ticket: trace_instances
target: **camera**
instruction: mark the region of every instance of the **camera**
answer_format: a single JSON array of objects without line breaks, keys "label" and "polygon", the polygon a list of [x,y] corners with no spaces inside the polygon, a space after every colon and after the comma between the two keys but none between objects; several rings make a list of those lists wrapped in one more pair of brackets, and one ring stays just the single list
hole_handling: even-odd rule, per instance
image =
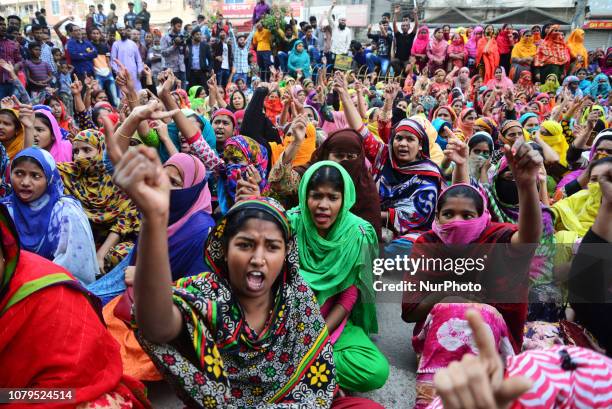
[{"label": "camera", "polygon": [[186,36],[185,35],[181,33],[182,34],[170,34],[170,37],[175,45],[180,48],[181,52],[183,52],[183,50],[186,44],[185,40]]}]

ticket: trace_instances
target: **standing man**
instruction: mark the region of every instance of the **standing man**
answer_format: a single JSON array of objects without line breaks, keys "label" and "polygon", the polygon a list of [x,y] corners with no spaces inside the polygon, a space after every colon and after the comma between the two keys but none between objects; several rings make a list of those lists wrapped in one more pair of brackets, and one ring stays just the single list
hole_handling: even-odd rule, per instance
[{"label": "standing man", "polygon": [[380,74],[382,76],[386,75],[390,62],[390,54],[393,41],[393,36],[389,29],[389,25],[388,21],[382,20],[379,24],[380,34],[371,34],[372,25],[368,25],[368,38],[372,39],[376,44],[377,52],[376,54],[372,53],[366,56],[366,61],[368,68],[368,72],[370,73],[374,72],[376,65],[380,65],[381,69]]},{"label": "standing man", "polygon": [[219,41],[212,45],[212,52],[214,59],[214,67],[216,74],[218,84],[225,88],[228,82],[230,75],[230,71],[233,65],[233,54],[231,45],[227,42],[227,35],[225,31],[219,31]]},{"label": "standing man", "polygon": [[146,33],[150,32],[150,20],[151,16],[150,12],[147,11],[147,3],[143,0],[141,4],[142,9],[138,15],[138,16],[142,22],[142,28]]},{"label": "standing man", "polygon": [[181,33],[183,21],[177,17],[171,19],[171,27],[168,33],[167,33],[162,37],[161,42],[162,65],[164,69],[171,69],[179,80],[184,88],[186,80],[185,60],[184,55],[186,46],[184,37]]},{"label": "standing man", "polygon": [[101,30],[101,32],[104,31],[106,19],[106,17],[103,11],[103,3],[102,5],[101,3],[97,5],[97,13],[93,15],[95,16],[93,18],[95,26]]},{"label": "standing man", "polygon": [[253,43],[256,48],[257,61],[260,71],[260,75],[263,82],[267,82],[269,78],[269,68],[272,62],[272,58],[271,45],[272,37],[271,33],[268,29],[264,28],[262,23],[258,22],[256,25],[256,31],[253,37]]},{"label": "standing man", "polygon": [[196,85],[200,85],[204,87],[208,94],[208,86],[207,82],[214,62],[209,45],[202,41],[202,35],[200,27],[195,27],[191,33],[191,44],[186,48],[185,63],[189,85],[189,87]]},{"label": "standing man", "polygon": [[127,69],[134,83],[136,91],[141,90],[140,76],[144,68],[144,65],[137,45],[133,41],[129,39],[130,34],[129,29],[118,23],[118,31],[122,40],[113,42],[111,53],[111,63],[112,67],[116,72],[119,71],[119,67],[114,60],[119,60]]},{"label": "standing man", "polygon": [[352,33],[350,29],[346,27],[346,17],[340,17],[339,16],[337,26],[332,15],[333,10],[336,4],[336,0],[332,0],[332,4],[327,16],[329,24],[332,29],[332,35],[331,50],[332,61],[327,62],[332,64],[334,64],[336,55],[347,55],[352,39]]},{"label": "standing man", "polygon": [[53,73],[55,74],[57,73],[57,69],[52,53],[52,48],[47,42],[50,36],[47,33],[47,28],[43,29],[43,27],[36,24],[32,26],[32,34],[36,42],[40,44],[41,48],[41,60],[46,63],[50,66]]},{"label": "standing man", "polygon": [[233,57],[233,63],[234,71],[233,80],[234,82],[241,78],[246,85],[248,82],[249,66],[248,59],[250,47],[255,32],[254,28],[245,39],[245,34],[239,35],[237,40],[232,26],[230,24],[230,40],[231,40],[234,52]]},{"label": "standing man", "polygon": [[114,35],[114,31],[109,28],[113,25],[112,29],[116,29],[116,27],[114,27],[114,20],[116,17],[116,5],[111,3],[110,6],[110,11],[106,18],[106,23],[105,21],[106,29],[107,33],[111,33],[111,31],[113,31],[113,35]]},{"label": "standing man", "polygon": [[83,40],[83,35],[80,28],[76,24],[72,24],[66,27],[71,38],[68,41],[66,47],[67,52],[70,56],[71,63],[74,67],[74,71],[80,81],[84,81],[85,76],[94,76],[93,61],[98,55],[97,50],[89,40]]},{"label": "standing man", "polygon": [[130,1],[129,3],[128,1],[128,7],[129,11],[128,13],[124,15],[124,23],[126,28],[134,28],[137,15],[134,11],[134,3]]},{"label": "standing man", "polygon": [[[13,65],[22,61],[19,45],[6,37],[7,29],[6,19],[0,15],[0,58],[8,62]],[[0,66],[0,99],[14,94],[14,87],[11,73],[7,72],[2,68]]]},{"label": "standing man", "polygon": [[[395,60],[393,62],[396,67],[402,70],[406,67],[409,59],[412,46],[418,30],[418,10],[415,8],[412,13],[414,21],[414,27],[409,32],[410,26],[409,16],[404,16],[403,20],[401,23],[401,31],[398,31],[397,26],[397,17],[401,10],[399,5],[395,7],[393,19],[393,29],[395,34],[396,44]],[[399,69],[396,73],[400,73]]]},{"label": "standing man", "polygon": [[101,30],[95,26],[89,34],[89,38],[96,49],[98,56],[93,60],[95,77],[99,84],[105,91],[114,107],[118,107],[120,101],[118,97],[114,78],[110,66],[110,59],[111,53],[108,44],[102,40]]},{"label": "standing man", "polygon": [[252,20],[253,26],[267,14],[270,12],[270,6],[264,1],[266,0],[259,0],[255,6],[254,8]]}]

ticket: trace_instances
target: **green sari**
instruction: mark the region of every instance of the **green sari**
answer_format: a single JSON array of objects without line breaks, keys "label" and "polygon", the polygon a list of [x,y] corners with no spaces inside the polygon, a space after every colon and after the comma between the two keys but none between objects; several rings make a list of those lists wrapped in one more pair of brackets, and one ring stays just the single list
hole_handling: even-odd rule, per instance
[{"label": "green sari", "polygon": [[[314,291],[321,306],[330,298],[337,295],[353,285],[359,290],[359,297],[350,314],[350,321],[364,330],[366,334],[378,332],[373,284],[372,260],[378,255],[376,232],[370,223],[349,212],[356,200],[355,188],[350,176],[342,166],[332,161],[320,161],[311,166],[302,177],[299,188],[299,206],[288,212],[288,217],[297,238],[299,247],[300,273]],[[344,182],[343,203],[336,220],[325,238],[319,235],[307,205],[308,195],[308,184],[315,172],[323,166],[335,167],[341,174]]]}]

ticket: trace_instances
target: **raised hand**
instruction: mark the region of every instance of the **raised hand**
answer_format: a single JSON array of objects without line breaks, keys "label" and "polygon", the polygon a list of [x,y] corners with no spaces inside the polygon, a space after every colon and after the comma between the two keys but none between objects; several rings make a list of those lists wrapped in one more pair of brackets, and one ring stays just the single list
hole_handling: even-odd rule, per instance
[{"label": "raised hand", "polygon": [[155,149],[141,145],[129,149],[115,167],[113,182],[127,194],[141,211],[145,219],[162,215],[167,217],[169,210],[170,194],[170,182],[163,168]]},{"label": "raised hand", "polygon": [[443,153],[448,160],[455,162],[456,165],[460,166],[466,164],[468,158],[469,152],[467,144],[466,144],[457,138],[453,136],[449,138],[447,146]]},{"label": "raised hand", "polygon": [[145,105],[141,105],[136,107],[132,110],[131,114],[137,117],[140,121],[148,119],[159,120],[172,117],[181,110],[177,109],[170,111],[164,111],[164,105],[160,102],[156,100],[151,100]]},{"label": "raised hand", "polygon": [[81,81],[78,78],[76,74],[73,74],[73,81],[71,85],[70,84],[71,92],[74,95],[81,94],[81,93],[83,89],[83,85]]},{"label": "raised hand", "polygon": [[509,145],[504,145],[504,150],[506,158],[509,164],[518,187],[522,186],[526,186],[537,181],[539,170],[543,163],[543,159],[539,152],[535,150],[520,137],[515,143],[511,149]]},{"label": "raised hand", "polygon": [[19,114],[19,119],[22,124],[25,128],[32,128],[34,125],[34,111],[31,105],[19,104],[18,108]]},{"label": "raised hand", "polygon": [[522,377],[516,377],[503,379],[503,366],[501,358],[497,352],[492,334],[479,313],[474,310],[468,310],[465,315],[472,330],[473,337],[479,352],[478,356],[467,354],[459,361],[452,362],[447,368],[439,370],[434,377],[434,386],[445,408],[460,409],[481,407],[491,409],[507,409],[513,401],[529,390],[531,383],[529,379]]},{"label": "raised hand", "polygon": [[17,99],[15,95],[11,96],[8,96],[3,98],[0,102],[0,107],[3,109],[18,109],[20,105],[20,103],[18,99]]},{"label": "raised hand", "polygon": [[304,141],[306,134],[306,127],[308,123],[308,120],[305,114],[303,114],[295,117],[290,127],[290,132],[293,136],[296,143],[301,143]]},{"label": "raised hand", "polygon": [[174,87],[176,80],[176,79],[173,72],[169,71],[167,74],[160,91],[160,94],[170,94],[172,91]]}]

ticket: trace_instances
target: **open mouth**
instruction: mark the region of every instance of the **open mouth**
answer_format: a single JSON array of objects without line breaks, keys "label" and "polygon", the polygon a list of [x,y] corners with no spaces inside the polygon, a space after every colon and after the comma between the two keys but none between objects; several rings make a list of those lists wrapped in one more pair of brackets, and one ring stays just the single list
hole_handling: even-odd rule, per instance
[{"label": "open mouth", "polygon": [[264,281],[265,277],[263,273],[259,271],[252,271],[247,273],[247,286],[248,290],[256,292],[261,290],[264,286]]},{"label": "open mouth", "polygon": [[314,217],[315,222],[318,224],[323,224],[327,223],[330,219],[330,215],[326,214],[315,214]]}]

